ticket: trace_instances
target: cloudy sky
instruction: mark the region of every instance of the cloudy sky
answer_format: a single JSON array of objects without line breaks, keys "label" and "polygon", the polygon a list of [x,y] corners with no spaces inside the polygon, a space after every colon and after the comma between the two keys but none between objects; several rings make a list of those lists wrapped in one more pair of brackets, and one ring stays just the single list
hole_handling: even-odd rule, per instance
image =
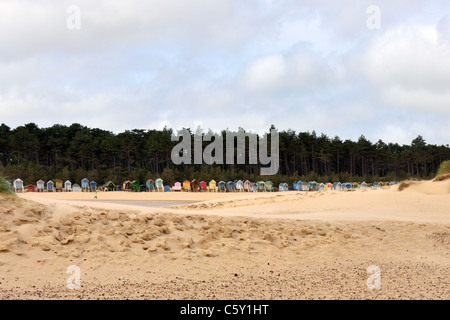
[{"label": "cloudy sky", "polygon": [[446,0],[338,0],[126,0],[81,1],[21,0],[10,1],[0,0],[0,122],[15,127],[32,121],[42,127],[76,122],[117,132],[127,129],[160,129],[167,125],[175,130],[201,123],[204,128],[221,129],[242,127],[256,131],[268,129],[272,123],[279,129],[316,132],[355,140],[362,134],[375,143],[379,138],[387,142],[409,143],[420,133],[428,143],[450,144],[450,2]]}]

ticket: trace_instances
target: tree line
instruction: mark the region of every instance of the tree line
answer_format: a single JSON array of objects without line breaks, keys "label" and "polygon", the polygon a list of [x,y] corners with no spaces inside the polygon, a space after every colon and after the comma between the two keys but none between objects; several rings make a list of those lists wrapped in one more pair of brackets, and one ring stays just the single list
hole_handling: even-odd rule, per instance
[{"label": "tree line", "polygon": [[[296,180],[324,182],[331,181],[361,181],[372,182],[382,180],[403,180],[409,178],[429,178],[434,176],[442,162],[450,159],[450,145],[438,145],[428,144],[420,135],[408,145],[400,145],[396,143],[386,143],[381,140],[373,143],[361,135],[357,141],[343,140],[336,136],[332,138],[324,134],[317,135],[315,131],[309,132],[297,132],[289,130],[279,132],[279,171],[277,175],[268,177],[259,177],[260,164],[216,164],[174,165],[171,160],[172,148],[179,143],[170,139],[174,131],[167,127],[161,130],[149,130],[135,129],[117,133],[97,128],[90,128],[77,123],[67,126],[58,124],[45,128],[39,128],[35,123],[29,123],[12,129],[4,124],[0,124],[0,173],[12,180],[20,177],[27,184],[35,184],[38,179],[48,180],[53,179],[69,180],[78,183],[85,177],[101,184],[110,180],[117,184],[127,180],[137,180],[144,183],[147,179],[161,177],[165,184],[173,185],[174,182],[195,179],[208,181],[212,179],[225,181],[241,179],[248,179],[252,181],[270,179],[276,184],[282,182],[291,183]],[[191,134],[194,142],[194,131],[188,129]],[[225,139],[226,131],[220,133]],[[202,142],[205,146],[210,142]]]}]

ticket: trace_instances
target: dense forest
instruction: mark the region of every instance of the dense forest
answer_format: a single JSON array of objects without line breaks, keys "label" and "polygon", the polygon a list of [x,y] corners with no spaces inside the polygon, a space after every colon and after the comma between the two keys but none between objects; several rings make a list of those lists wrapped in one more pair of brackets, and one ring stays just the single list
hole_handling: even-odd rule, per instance
[{"label": "dense forest", "polygon": [[[450,145],[430,145],[420,136],[414,139],[410,145],[387,144],[380,140],[374,143],[361,136],[358,141],[342,140],[338,137],[331,138],[323,134],[318,135],[314,132],[297,132],[290,130],[279,132],[279,157],[280,165],[278,175],[269,177],[258,177],[260,165],[248,164],[237,165],[219,164],[174,165],[171,160],[171,150],[178,142],[171,141],[172,129],[154,130],[133,129],[116,134],[110,131],[73,124],[69,126],[57,125],[46,128],[39,128],[34,122],[12,129],[3,123],[0,127],[0,173],[12,180],[19,177],[27,184],[35,184],[38,179],[48,180],[53,179],[69,180],[79,183],[84,176],[101,184],[109,180],[119,184],[128,179],[143,182],[150,178],[162,177],[165,184],[172,184],[176,181],[193,180],[225,180],[248,179],[252,181],[270,179],[276,184],[283,181],[290,183],[296,180],[325,182],[330,181],[361,181],[372,182],[380,180],[402,180],[408,178],[428,178],[434,176],[442,162],[450,159]],[[205,147],[210,142],[204,142]]]}]

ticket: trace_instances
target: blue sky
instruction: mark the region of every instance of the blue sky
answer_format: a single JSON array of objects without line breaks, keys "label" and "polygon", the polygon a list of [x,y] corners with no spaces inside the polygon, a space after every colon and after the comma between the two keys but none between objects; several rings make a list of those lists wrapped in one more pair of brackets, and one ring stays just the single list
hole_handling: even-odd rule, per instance
[{"label": "blue sky", "polygon": [[[268,129],[272,123],[278,128],[321,133],[355,140],[362,134],[374,142],[381,138],[387,142],[409,143],[420,133],[428,143],[449,144],[450,137],[450,1],[378,1],[318,0],[314,1],[238,0],[63,1],[35,0],[8,1],[0,0],[0,122],[13,127],[33,121],[42,127],[76,122],[117,132],[129,129],[160,129],[166,125],[176,130],[198,124],[215,130],[244,128],[256,131]],[[74,16],[66,10],[71,4],[80,9],[80,29],[69,29],[66,22]],[[380,29],[369,29],[366,22],[374,16],[366,9],[375,4],[380,10]]]}]

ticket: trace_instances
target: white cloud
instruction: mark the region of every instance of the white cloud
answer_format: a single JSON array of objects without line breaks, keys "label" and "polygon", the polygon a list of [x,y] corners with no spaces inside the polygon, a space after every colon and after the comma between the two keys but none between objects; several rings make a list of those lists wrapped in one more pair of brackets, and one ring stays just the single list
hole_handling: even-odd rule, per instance
[{"label": "white cloud", "polygon": [[[73,1],[67,0],[55,2],[46,0],[36,1],[27,0],[19,1],[9,1],[1,0],[0,5],[0,37],[2,45],[0,56],[12,60],[37,54],[60,52],[68,54],[118,48],[131,45],[184,45],[192,50],[199,49],[207,50],[212,47],[225,48],[242,45],[258,30],[262,17],[252,14],[258,7],[257,1],[247,1],[244,6],[237,0],[214,1],[206,0],[152,0],[144,1],[134,0],[124,1],[120,0],[94,1],[83,0]],[[81,28],[77,30],[68,30],[66,21],[72,16],[66,11],[70,4],[79,7],[81,14]]]},{"label": "white cloud", "polygon": [[402,26],[388,31],[381,36],[376,38],[368,49],[363,63],[364,73],[367,78],[379,93],[383,102],[392,106],[427,111],[433,111],[450,112],[450,95],[448,91],[450,84],[450,44],[439,41],[438,34],[434,26]]},{"label": "white cloud", "polygon": [[421,89],[412,91],[399,88],[400,87],[392,87],[383,91],[382,95],[382,99],[391,105],[403,108],[408,109],[432,112],[435,111],[450,113],[450,92],[444,93],[436,93]]},{"label": "white cloud", "polygon": [[[356,139],[362,134],[374,141],[383,136],[390,141],[410,141],[420,133],[430,142],[444,143],[450,141],[448,112],[450,75],[450,18],[441,14],[450,8],[447,0],[438,0],[432,3],[416,0],[379,1],[382,30],[368,30],[366,26],[367,8],[374,1],[326,0],[314,1],[204,0],[96,1],[0,0],[0,121],[12,126],[35,122],[42,126],[75,122],[116,131],[134,128],[192,127],[195,121],[202,121],[204,126],[219,129],[242,127],[258,131],[274,124],[281,129],[324,132],[331,136]],[[71,3],[81,8],[81,30],[68,30],[66,26],[67,8]]]},{"label": "white cloud", "polygon": [[330,85],[330,84],[336,76],[334,71],[330,67],[326,60],[310,50],[303,44],[296,44],[287,53],[274,54],[258,58],[250,63],[245,70],[242,81],[244,85],[249,91],[250,94],[259,94],[264,96],[271,95],[278,98],[278,94],[289,95],[322,90]]},{"label": "white cloud", "polygon": [[283,79],[286,73],[286,66],[285,61],[283,56],[279,54],[268,56],[258,59],[250,64],[244,76],[244,83],[250,90],[258,92],[265,92],[270,91],[277,90],[281,84],[280,83]]}]

